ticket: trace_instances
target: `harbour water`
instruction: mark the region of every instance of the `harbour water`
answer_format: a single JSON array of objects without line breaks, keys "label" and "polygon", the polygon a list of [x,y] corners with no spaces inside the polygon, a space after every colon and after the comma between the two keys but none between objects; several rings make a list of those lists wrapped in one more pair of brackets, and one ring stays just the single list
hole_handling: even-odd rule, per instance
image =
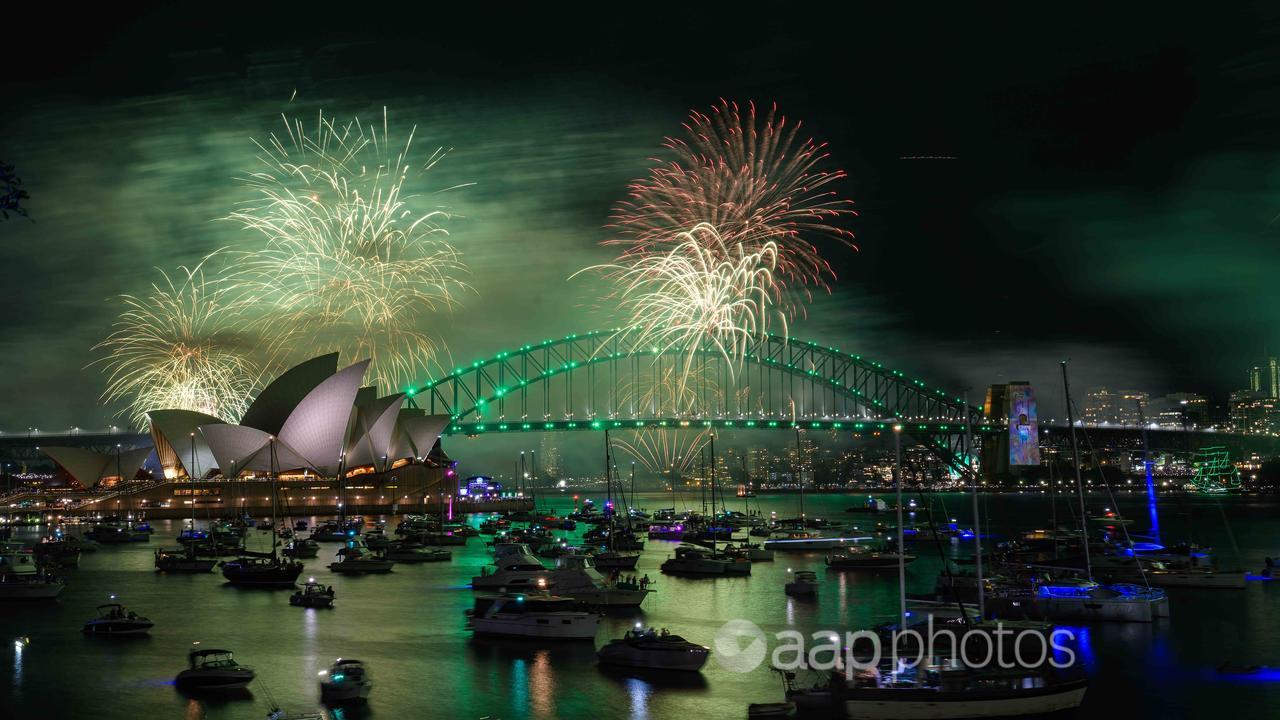
[{"label": "harbour water", "polygon": [[[781,680],[765,667],[744,673],[729,672],[712,658],[697,680],[678,681],[599,668],[590,643],[545,643],[471,639],[463,616],[473,599],[467,583],[489,560],[484,542],[474,538],[447,563],[397,566],[389,576],[339,577],[324,568],[336,546],[326,544],[304,573],[338,589],[334,610],[299,609],[288,604],[289,591],[247,590],[225,586],[219,573],[166,576],[153,572],[152,551],[161,544],[172,546],[182,522],[158,521],[152,543],[107,547],[83,555],[79,568],[66,570],[67,588],[56,602],[0,605],[0,704],[7,718],[262,718],[273,703],[293,713],[319,710],[317,674],[338,656],[364,660],[376,682],[369,704],[359,712],[331,712],[329,717],[416,718],[742,718],[748,703],[782,700]],[[1280,666],[1280,584],[1252,578],[1244,590],[1172,590],[1172,618],[1149,624],[1094,624],[1082,629],[1081,658],[1093,680],[1080,715],[1155,718],[1257,715],[1280,699],[1280,670],[1244,677],[1221,676],[1216,668],[1224,662]],[[749,619],[767,632],[863,629],[892,618],[897,602],[897,575],[827,572],[820,553],[777,556],[773,563],[757,563],[750,578],[679,579],[662,576],[657,568],[676,544],[650,540],[636,572],[657,582],[641,611],[609,616],[596,640],[597,646],[637,623],[669,629],[711,647],[717,630],[729,619]],[[1167,540],[1192,538],[1214,546],[1223,566],[1235,565],[1233,540],[1243,568],[1257,574],[1267,555],[1280,555],[1280,498],[1174,498],[1162,503],[1162,528]],[[233,650],[259,677],[245,696],[216,701],[185,697],[171,683],[192,644]],[[81,636],[80,627],[111,595],[156,623],[149,637],[111,641]],[[995,536],[1048,524],[1048,498],[1038,495],[993,495],[982,498]],[[864,496],[812,494],[804,499],[807,513],[847,522],[874,522],[871,517],[843,512]],[[942,562],[933,546],[922,544],[907,577],[910,591],[929,591]],[[782,592],[788,568],[816,570],[822,583],[817,601],[789,598]],[[971,501],[962,495],[935,495],[935,520],[947,516],[969,525]],[[795,494],[751,498],[750,509],[792,517],[799,506]],[[1145,503],[1135,494],[1120,501],[1126,515],[1144,519]],[[539,501],[563,513],[573,509],[571,495],[554,495]],[[641,494],[638,505],[652,509],[671,506],[670,496]],[[946,544],[946,553],[969,554],[971,543]],[[267,534],[253,530],[250,541],[265,546]],[[1091,513],[1110,502],[1090,497]],[[742,510],[746,501],[731,498],[729,508]],[[1059,521],[1070,522],[1065,505],[1059,505]]]}]

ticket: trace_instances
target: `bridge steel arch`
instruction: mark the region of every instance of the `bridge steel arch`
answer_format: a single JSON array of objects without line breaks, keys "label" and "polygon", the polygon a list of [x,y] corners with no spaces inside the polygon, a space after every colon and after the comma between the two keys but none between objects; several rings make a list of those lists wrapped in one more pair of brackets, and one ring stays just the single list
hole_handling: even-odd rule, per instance
[{"label": "bridge steel arch", "polygon": [[[967,423],[976,431],[988,431],[980,410],[941,390],[867,358],[813,342],[772,334],[752,338],[740,368],[710,347],[662,349],[638,346],[623,332],[602,330],[545,340],[456,368],[451,373],[410,391],[410,402],[432,413],[452,416],[447,434],[474,434],[493,431],[601,429],[650,425],[727,427],[883,430],[902,422],[909,433],[931,435],[963,435]],[[672,391],[670,377],[691,377],[688,386]]]}]

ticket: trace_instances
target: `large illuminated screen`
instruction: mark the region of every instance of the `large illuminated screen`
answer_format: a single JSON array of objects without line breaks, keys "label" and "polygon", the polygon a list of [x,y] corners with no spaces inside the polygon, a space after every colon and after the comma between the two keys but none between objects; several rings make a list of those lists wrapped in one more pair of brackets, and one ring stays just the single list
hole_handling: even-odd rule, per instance
[{"label": "large illuminated screen", "polygon": [[1037,412],[1033,387],[1028,384],[1012,384],[1007,386],[1006,397],[1006,407],[1009,426],[1009,462],[1011,466],[1035,466],[1040,464],[1040,455],[1038,443]]}]

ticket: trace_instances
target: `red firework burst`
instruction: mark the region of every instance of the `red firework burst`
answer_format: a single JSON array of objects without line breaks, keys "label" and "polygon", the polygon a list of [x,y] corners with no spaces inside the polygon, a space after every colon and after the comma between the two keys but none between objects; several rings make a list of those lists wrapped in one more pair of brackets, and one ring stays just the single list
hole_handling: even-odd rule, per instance
[{"label": "red firework burst", "polygon": [[777,275],[792,285],[826,288],[834,272],[813,241],[826,238],[855,249],[852,233],[838,225],[844,217],[856,215],[851,200],[841,198],[832,184],[846,177],[845,171],[822,169],[829,157],[826,144],[800,134],[801,123],[791,123],[772,106],[765,115],[759,114],[754,103],[748,103],[744,111],[724,99],[707,113],[692,111],[685,125],[685,138],[668,137],[663,141],[669,157],[656,159],[647,176],[630,184],[627,199],[619,203],[612,214],[610,226],[617,234],[605,244],[622,245],[624,258],[663,250],[676,234],[703,222],[715,226],[728,245],[741,244],[749,250],[771,242],[779,249]]}]

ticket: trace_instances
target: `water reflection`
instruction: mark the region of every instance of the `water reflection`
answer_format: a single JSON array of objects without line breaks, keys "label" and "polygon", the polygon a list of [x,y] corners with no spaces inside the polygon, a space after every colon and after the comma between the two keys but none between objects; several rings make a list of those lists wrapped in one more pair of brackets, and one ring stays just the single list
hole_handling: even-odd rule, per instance
[{"label": "water reflection", "polygon": [[25,637],[19,637],[14,640],[14,657],[13,664],[12,683],[15,699],[20,695],[23,682],[24,660],[24,652],[29,640]]},{"label": "water reflection", "polygon": [[629,668],[610,665],[598,665],[600,675],[622,686],[629,694],[638,691],[639,686],[633,684],[640,683],[643,687],[647,698],[655,691],[681,690],[696,691],[706,690],[709,686],[706,678],[702,672],[678,672],[637,668]]},{"label": "water reflection", "polygon": [[631,678],[626,681],[626,685],[628,696],[630,700],[631,715],[634,720],[645,720],[648,716],[648,701],[650,693],[650,689],[648,685],[639,679]]},{"label": "water reflection", "polygon": [[530,701],[534,717],[555,717],[555,705],[556,679],[551,660],[550,653],[544,649],[536,653],[529,669],[528,686],[530,694]]}]

